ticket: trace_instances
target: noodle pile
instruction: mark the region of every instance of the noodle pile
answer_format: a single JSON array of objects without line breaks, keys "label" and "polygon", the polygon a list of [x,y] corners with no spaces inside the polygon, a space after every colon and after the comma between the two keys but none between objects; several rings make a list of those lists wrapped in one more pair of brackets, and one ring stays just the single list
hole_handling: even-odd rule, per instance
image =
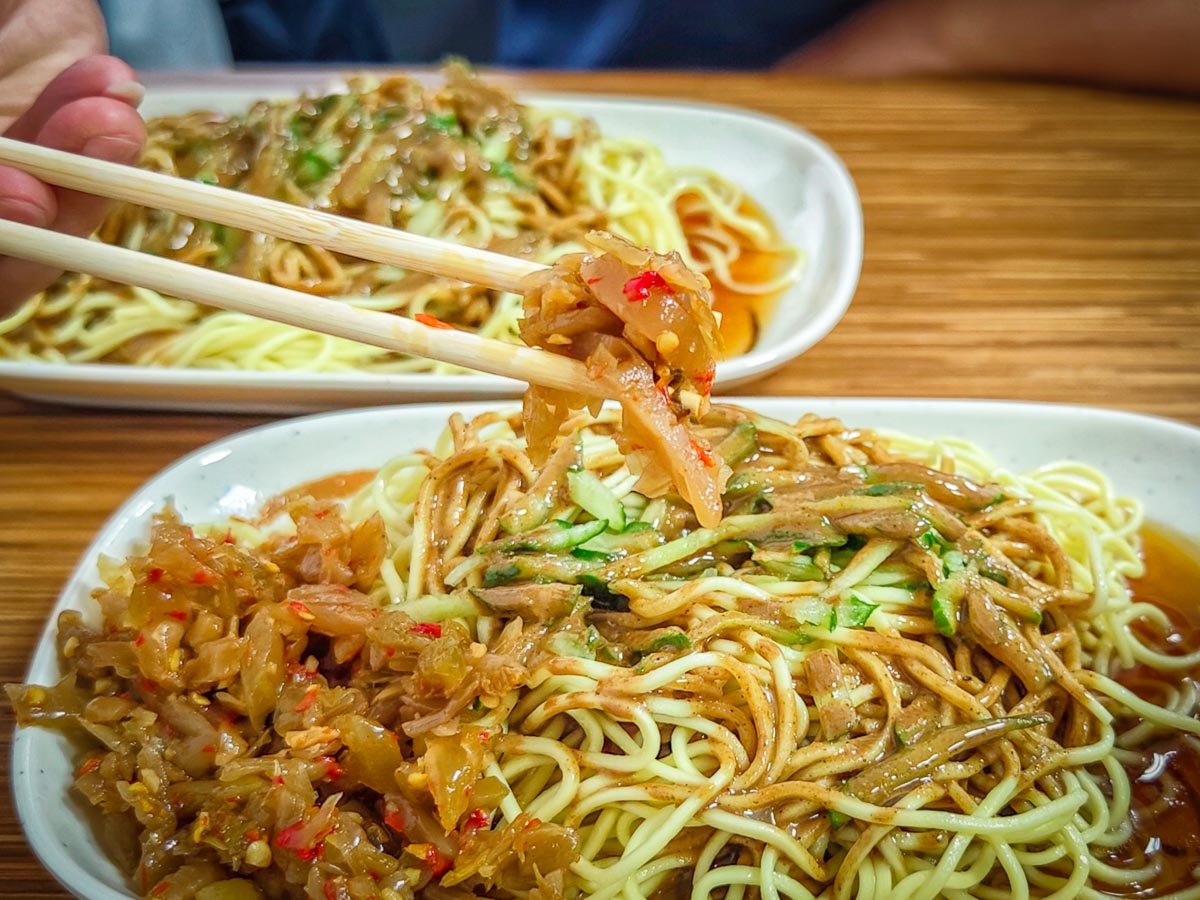
[{"label": "noodle pile", "polygon": [[[657,147],[644,141],[602,137],[590,121],[527,109],[457,64],[446,67],[446,86],[433,91],[410,79],[352,80],[346,93],[259,103],[243,115],[227,118],[200,111],[149,122],[144,168],[546,263],[581,249],[581,237],[599,227],[659,252],[679,251],[688,266],[707,275],[718,289],[749,304],[756,296],[773,295],[795,280],[798,258],[738,188],[708,171],[670,167]],[[58,362],[103,362],[161,366],[260,370],[454,372],[458,367],[394,353],[81,275],[68,275],[0,323],[0,357]],[[96,232],[103,241],[345,301],[354,306],[419,318],[427,316],[491,337],[517,342],[521,297],[347,257],[162,211],[119,204]],[[752,280],[742,280],[740,264],[753,257],[770,261]]]},{"label": "noodle pile", "polygon": [[[706,529],[678,496],[643,496],[615,437],[616,413],[572,416],[543,466],[529,461],[518,414],[455,418],[434,451],[402,455],[368,477],[343,505],[311,485],[273,501],[258,520],[189,529],[164,512],[145,554],[105,565],[100,630],[64,613],[58,639],[68,677],[58,686],[10,688],[21,720],[87,731],[93,748],[83,760],[76,789],[129,830],[124,855],[140,892],[152,897],[503,898],[840,898],[1198,896],[1194,868],[1175,881],[1131,820],[1131,779],[1166,736],[1197,744],[1196,654],[1166,646],[1170,622],[1158,607],[1132,600],[1127,580],[1140,576],[1140,509],[1089,467],[1060,463],[1021,477],[1001,470],[972,445],[866,432],[811,415],[791,424],[715,404],[696,429],[730,469],[721,522]],[[1158,695],[1145,700],[1119,683],[1120,670],[1137,663],[1160,679]],[[1179,802],[1185,788],[1168,772],[1153,785],[1160,805]]]}]

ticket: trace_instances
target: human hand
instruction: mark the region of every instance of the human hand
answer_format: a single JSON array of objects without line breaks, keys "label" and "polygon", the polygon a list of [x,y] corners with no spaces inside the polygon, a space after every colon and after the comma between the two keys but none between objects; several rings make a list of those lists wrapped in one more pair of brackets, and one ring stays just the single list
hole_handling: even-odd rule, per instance
[{"label": "human hand", "polygon": [[[120,163],[136,163],[145,139],[145,128],[136,110],[143,92],[132,69],[120,60],[100,54],[107,48],[103,20],[92,0],[0,0],[0,129],[8,137]],[[81,236],[89,235],[99,223],[107,204],[103,199],[47,185],[31,175],[8,167],[0,167],[0,218]],[[54,269],[7,257],[0,257],[0,317],[28,296],[50,284],[60,273]]]}]

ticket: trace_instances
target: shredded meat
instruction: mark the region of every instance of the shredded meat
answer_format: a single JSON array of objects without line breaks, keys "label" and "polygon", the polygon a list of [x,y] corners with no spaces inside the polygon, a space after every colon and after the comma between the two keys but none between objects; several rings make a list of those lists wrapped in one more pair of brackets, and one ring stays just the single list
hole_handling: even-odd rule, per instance
[{"label": "shredded meat", "polygon": [[822,729],[827,739],[833,739],[848,733],[858,721],[858,714],[848,697],[849,691],[844,671],[834,650],[821,649],[812,652],[805,659],[805,671],[815,700]]}]

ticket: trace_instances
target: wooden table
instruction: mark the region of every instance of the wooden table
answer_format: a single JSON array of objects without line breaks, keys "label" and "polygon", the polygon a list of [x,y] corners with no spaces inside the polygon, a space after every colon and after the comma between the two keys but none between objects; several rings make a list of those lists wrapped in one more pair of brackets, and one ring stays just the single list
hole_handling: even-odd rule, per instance
[{"label": "wooden table", "polygon": [[[1152,413],[1200,425],[1200,107],[1184,101],[1058,87],[944,82],[842,83],[756,75],[613,74],[499,75],[511,87],[686,97],[741,105],[797,122],[827,141],[846,161],[860,189],[866,224],[865,265],[855,301],[836,331],[802,358],[744,391],[748,394],[998,398],[1081,403]],[[174,458],[207,442],[265,420],[251,417],[80,411],[0,397],[0,636],[0,682],[20,680],[46,616],[75,560],[100,524],[135,487]],[[12,810],[7,778],[11,717],[5,703],[0,722],[5,765],[0,772],[0,882],[9,896],[66,897],[28,851]]]}]

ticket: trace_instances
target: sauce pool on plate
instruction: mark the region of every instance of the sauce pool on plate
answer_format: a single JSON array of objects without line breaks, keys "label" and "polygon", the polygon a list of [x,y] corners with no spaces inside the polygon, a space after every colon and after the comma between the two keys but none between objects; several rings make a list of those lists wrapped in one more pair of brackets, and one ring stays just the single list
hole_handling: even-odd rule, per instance
[{"label": "sauce pool on plate", "polygon": [[[1155,742],[1138,766],[1126,765],[1132,784],[1130,819],[1134,831],[1129,841],[1112,849],[1104,861],[1127,870],[1153,866],[1158,870],[1154,879],[1132,879],[1126,886],[1105,886],[1112,895],[1131,897],[1155,897],[1196,885],[1200,867],[1200,738],[1176,732]],[[1161,651],[1176,656],[1200,650],[1200,546],[1184,536],[1157,525],[1147,525],[1142,532],[1146,576],[1130,583],[1136,600],[1153,603],[1169,615],[1174,627],[1167,636],[1143,624],[1134,624]],[[1185,682],[1200,683],[1200,668],[1184,670],[1174,682],[1140,664],[1118,673],[1117,680],[1143,698],[1162,703],[1168,692],[1179,689]]]}]

